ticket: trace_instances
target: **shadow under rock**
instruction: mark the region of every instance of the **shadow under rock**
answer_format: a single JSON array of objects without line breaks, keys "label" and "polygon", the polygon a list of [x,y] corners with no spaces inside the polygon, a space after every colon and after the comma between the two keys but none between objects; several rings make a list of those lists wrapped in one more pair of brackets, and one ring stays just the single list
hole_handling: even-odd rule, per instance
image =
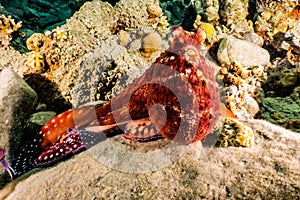
[{"label": "shadow under rock", "polygon": [[58,114],[72,108],[72,106],[70,102],[69,102],[62,96],[57,84],[49,80],[45,77],[37,73],[30,73],[32,74],[28,74],[24,75],[24,79],[30,87],[31,87],[35,90],[38,95],[39,103],[45,103],[47,107],[47,110],[50,110],[55,112]]}]

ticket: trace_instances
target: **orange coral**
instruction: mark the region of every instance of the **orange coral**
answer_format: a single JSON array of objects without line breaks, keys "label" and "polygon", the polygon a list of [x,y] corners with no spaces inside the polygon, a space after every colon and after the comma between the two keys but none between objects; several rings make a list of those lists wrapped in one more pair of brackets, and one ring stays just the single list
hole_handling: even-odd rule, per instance
[{"label": "orange coral", "polygon": [[31,53],[30,54],[27,60],[27,65],[32,69],[36,71],[44,71],[45,69],[45,57],[43,53],[41,52],[35,51]]},{"label": "orange coral", "polygon": [[37,51],[39,51],[42,46],[44,45],[44,41],[45,35],[41,33],[35,33],[33,34],[28,38],[26,42],[26,47],[27,45],[28,50]]},{"label": "orange coral", "polygon": [[162,10],[158,4],[153,4],[148,7],[147,8],[147,12],[149,16],[149,18],[155,18],[161,16],[162,12]]},{"label": "orange coral", "polygon": [[21,27],[22,23],[22,22],[15,23],[14,19],[11,18],[11,16],[6,17],[3,15],[1,15],[0,18],[0,33],[7,35],[9,35],[13,33],[14,32],[15,32]]}]

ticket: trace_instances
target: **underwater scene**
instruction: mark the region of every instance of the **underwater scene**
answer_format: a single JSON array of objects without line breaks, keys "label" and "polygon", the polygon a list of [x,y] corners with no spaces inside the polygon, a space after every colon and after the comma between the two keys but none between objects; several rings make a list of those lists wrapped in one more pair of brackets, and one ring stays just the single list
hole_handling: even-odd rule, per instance
[{"label": "underwater scene", "polygon": [[293,0],[83,0],[0,0],[0,129],[0,200],[38,199],[190,199],[300,199],[300,1]]}]

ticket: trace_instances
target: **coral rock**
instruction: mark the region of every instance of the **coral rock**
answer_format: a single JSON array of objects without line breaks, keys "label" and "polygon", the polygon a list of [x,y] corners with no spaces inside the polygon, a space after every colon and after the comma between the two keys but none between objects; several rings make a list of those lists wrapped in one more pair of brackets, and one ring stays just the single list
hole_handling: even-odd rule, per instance
[{"label": "coral rock", "polygon": [[32,69],[36,71],[41,71],[39,72],[45,71],[45,57],[44,53],[35,51],[34,51],[30,53],[27,59],[27,65]]},{"label": "coral rock", "polygon": [[145,57],[150,57],[152,53],[160,49],[162,45],[162,40],[160,35],[156,32],[154,32],[147,34],[142,40],[142,45],[141,54]]},{"label": "coral rock", "polygon": [[44,41],[45,35],[41,33],[35,33],[33,34],[28,38],[26,42],[26,47],[27,45],[28,50],[37,51],[39,51],[44,44]]},{"label": "coral rock", "polygon": [[162,10],[158,4],[154,4],[150,5],[148,8],[147,6],[147,11],[149,15],[150,18],[155,18],[161,16],[162,12]]}]

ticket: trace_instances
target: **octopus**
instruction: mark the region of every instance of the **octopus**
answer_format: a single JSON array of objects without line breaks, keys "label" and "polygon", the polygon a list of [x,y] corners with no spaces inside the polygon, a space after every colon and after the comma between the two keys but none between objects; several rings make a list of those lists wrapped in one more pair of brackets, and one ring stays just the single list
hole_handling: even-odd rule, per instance
[{"label": "octopus", "polygon": [[163,52],[142,76],[136,79],[125,89],[109,101],[103,104],[90,105],[71,109],[56,116],[46,123],[40,130],[36,137],[22,151],[14,167],[17,174],[21,174],[33,167],[42,167],[49,166],[65,158],[85,150],[102,140],[101,135],[107,134],[116,131],[122,132],[125,139],[143,142],[161,138],[166,138],[182,144],[190,144],[205,138],[212,130],[219,118],[223,116],[223,108],[220,101],[218,85],[215,79],[215,70],[205,62],[205,58],[200,52],[204,39],[203,30],[197,29],[193,32],[188,32],[179,27],[171,28],[168,40],[169,48]]}]

